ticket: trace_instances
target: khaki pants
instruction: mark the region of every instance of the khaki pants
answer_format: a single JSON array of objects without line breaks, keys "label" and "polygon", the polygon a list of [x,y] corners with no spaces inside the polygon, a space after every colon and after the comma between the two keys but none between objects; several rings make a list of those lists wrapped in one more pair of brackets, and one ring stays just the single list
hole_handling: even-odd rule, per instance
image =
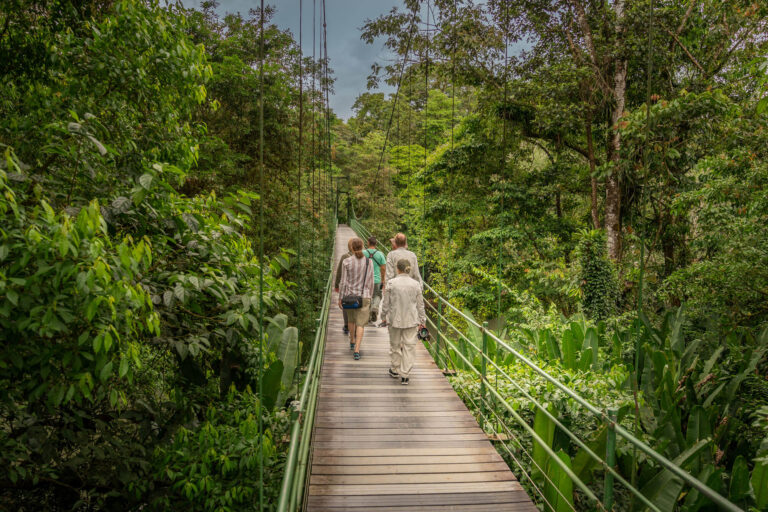
[{"label": "khaki pants", "polygon": [[399,328],[389,327],[391,367],[392,371],[397,373],[402,377],[408,377],[413,367],[416,347],[418,340],[417,336],[418,326],[407,328]]}]

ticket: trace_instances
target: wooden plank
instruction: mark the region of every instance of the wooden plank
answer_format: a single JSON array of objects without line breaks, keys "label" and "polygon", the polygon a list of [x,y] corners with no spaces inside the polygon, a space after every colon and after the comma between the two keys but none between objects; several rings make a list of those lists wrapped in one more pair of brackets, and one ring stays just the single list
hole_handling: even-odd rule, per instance
[{"label": "wooden plank", "polygon": [[456,464],[481,463],[489,463],[502,462],[503,460],[499,454],[495,451],[491,453],[462,455],[433,455],[429,456],[421,455],[411,456],[407,455],[391,456],[320,456],[316,453],[313,459],[313,465],[323,466],[330,465],[342,466],[351,465],[406,465],[429,464],[448,466]]},{"label": "wooden plank", "polygon": [[309,495],[334,495],[347,496],[352,493],[369,496],[376,495],[425,494],[456,493],[471,493],[517,491],[522,489],[519,483],[514,481],[490,482],[444,483],[389,484],[341,485],[309,485]]},{"label": "wooden plank", "polygon": [[513,504],[530,502],[528,496],[522,491],[515,491],[511,492],[458,493],[420,494],[414,494],[388,495],[382,499],[368,495],[350,494],[344,497],[329,495],[309,495],[308,504],[311,510],[325,510],[333,506],[354,507],[366,507],[374,508],[377,504],[383,507],[390,506],[412,506],[417,507],[426,505],[433,506],[439,506],[479,504]]},{"label": "wooden plank", "polygon": [[364,485],[399,484],[446,483],[491,482],[514,481],[515,479],[511,472],[506,467],[503,471],[487,472],[441,473],[401,474],[382,474],[340,475],[313,474],[310,480],[310,485]]},{"label": "wooden plank", "polygon": [[[470,412],[465,409],[463,410],[452,410],[430,411],[393,411],[385,416],[402,418],[425,417],[430,417],[434,418],[443,417],[463,417]],[[326,410],[321,414],[328,418],[334,417],[345,418],[362,418],[369,417],[380,418],[384,416],[380,411],[360,411],[350,410],[346,411]]]},{"label": "wooden plank", "polygon": [[502,503],[504,504],[456,505],[446,505],[430,506],[426,505],[408,506],[396,506],[398,507],[372,505],[363,507],[347,507],[339,508],[335,507],[323,508],[327,512],[435,512],[539,512],[537,508],[532,504],[524,503]]},{"label": "wooden plank", "polygon": [[345,428],[329,427],[320,427],[316,425],[315,432],[315,436],[337,432],[341,435],[364,436],[409,435],[414,434],[423,435],[430,434],[434,435],[473,434],[486,435],[479,427],[470,425],[465,427],[450,425],[446,427],[416,427],[386,428],[378,427],[363,429],[356,431]]},{"label": "wooden plank", "polygon": [[428,456],[437,455],[475,455],[479,454],[496,453],[492,446],[486,442],[486,446],[474,447],[414,447],[404,448],[400,447],[384,448],[340,448],[314,449],[314,455],[319,457],[332,456],[346,457],[355,456],[364,457],[377,456],[422,455]]},{"label": "wooden plank", "polygon": [[389,464],[367,465],[350,465],[332,464],[328,465],[314,464],[312,470],[313,475],[354,475],[377,474],[419,474],[442,473],[480,473],[494,471],[508,471],[508,466],[503,462],[487,462],[483,463],[461,463],[439,464]]},{"label": "wooden plank", "polygon": [[355,432],[350,433],[345,430],[333,430],[315,434],[314,440],[319,442],[324,441],[349,441],[354,442],[363,441],[398,442],[402,441],[411,442],[431,442],[443,440],[446,441],[480,441],[488,439],[485,433],[448,433],[416,434],[412,433],[394,434],[380,434],[368,435]]}]

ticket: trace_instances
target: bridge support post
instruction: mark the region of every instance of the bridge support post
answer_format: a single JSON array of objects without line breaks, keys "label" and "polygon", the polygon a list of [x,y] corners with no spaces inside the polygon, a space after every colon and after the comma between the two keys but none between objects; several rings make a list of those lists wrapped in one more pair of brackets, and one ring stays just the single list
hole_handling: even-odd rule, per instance
[{"label": "bridge support post", "polygon": [[[617,420],[617,410],[614,408],[609,408],[608,411],[609,422],[606,431],[606,465],[612,468],[615,466],[615,455],[616,439],[615,424]],[[609,511],[613,510],[614,500],[614,475],[606,471],[604,477],[604,508]]]},{"label": "bridge support post", "polygon": [[[486,362],[487,355],[488,333],[488,321],[483,322],[482,335],[482,339],[481,372],[480,395],[481,393],[481,414],[485,419],[485,414],[490,411],[486,411],[486,386],[487,360]],[[483,424],[483,429],[485,428]]]},{"label": "bridge support post", "polygon": [[[441,339],[442,333],[441,328],[442,306],[442,298],[438,295],[438,303],[437,307],[438,311],[438,315],[436,321],[436,325],[437,331],[436,335],[437,351],[436,357],[439,367],[441,356]],[[442,368],[444,372],[447,368],[447,363],[445,359],[443,359]]]}]

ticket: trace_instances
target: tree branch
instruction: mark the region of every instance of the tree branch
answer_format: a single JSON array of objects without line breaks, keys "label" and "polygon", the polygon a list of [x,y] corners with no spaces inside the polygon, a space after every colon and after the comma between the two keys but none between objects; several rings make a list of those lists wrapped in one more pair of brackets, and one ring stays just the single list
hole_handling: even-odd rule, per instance
[{"label": "tree branch", "polygon": [[691,61],[701,72],[706,79],[708,76],[706,72],[696,59],[690,52],[683,44],[679,39],[677,35],[668,29],[664,28],[665,32],[669,34],[685,53]]}]

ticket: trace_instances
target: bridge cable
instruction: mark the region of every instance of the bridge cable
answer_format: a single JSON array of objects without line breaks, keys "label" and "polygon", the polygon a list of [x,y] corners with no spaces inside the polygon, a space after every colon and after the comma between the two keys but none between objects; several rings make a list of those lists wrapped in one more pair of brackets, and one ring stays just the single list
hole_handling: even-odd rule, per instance
[{"label": "bridge cable", "polygon": [[259,352],[258,389],[259,393],[258,424],[259,446],[260,450],[259,461],[259,510],[263,510],[264,500],[264,439],[263,410],[263,384],[261,376],[263,371],[265,358],[264,349],[264,330],[263,326],[264,318],[263,306],[264,288],[264,201],[265,197],[264,180],[264,64],[265,56],[264,51],[265,47],[264,42],[264,0],[260,1],[260,20],[259,41],[260,51],[259,74],[259,200]]},{"label": "bridge cable", "polygon": [[423,178],[422,185],[422,230],[420,244],[422,248],[422,268],[421,275],[424,280],[426,277],[428,245],[427,239],[426,218],[426,211],[427,193],[426,193],[428,150],[428,124],[429,76],[429,60],[430,26],[429,20],[430,8],[430,0],[427,0],[427,5],[425,27],[426,40],[425,55],[425,92],[424,115],[424,164],[422,174]]},{"label": "bridge cable", "polygon": [[498,287],[497,316],[500,326],[499,331],[501,331],[501,324],[502,288],[502,273],[504,242],[504,234],[503,230],[505,219],[505,183],[504,176],[506,169],[507,147],[507,130],[508,126],[506,112],[508,97],[508,70],[509,22],[508,0],[504,0],[504,24],[503,28],[504,34],[504,109],[502,117],[503,126],[502,131],[502,148],[501,163],[500,218],[502,227],[498,253],[497,272]]},{"label": "bridge cable", "polygon": [[[301,290],[302,275],[301,258],[301,229],[302,221],[301,217],[302,211],[302,161],[303,139],[303,51],[302,43],[303,39],[303,0],[299,0],[299,64],[298,68],[299,82],[299,122],[298,145],[297,172],[297,202],[296,229],[297,289]],[[302,324],[302,308],[301,293],[297,293],[296,300],[297,336],[301,340]],[[301,357],[301,351],[297,349],[296,364],[295,368],[298,370]]]},{"label": "bridge cable", "polygon": [[[639,207],[641,219],[646,193],[646,181],[649,170],[648,152],[649,146],[651,119],[650,114],[653,64],[654,0],[650,0],[648,18],[648,34],[646,92],[646,104],[645,137],[642,157],[644,170],[641,188],[641,195]],[[634,373],[633,392],[635,409],[634,420],[635,434],[640,433],[639,414],[639,396],[640,376],[638,371],[640,356],[640,331],[635,335]],[[638,281],[637,309],[639,318],[643,311],[643,294],[645,263],[645,229],[638,231],[640,242],[640,265]],[[638,465],[637,446],[633,446],[631,484],[636,485]],[[630,503],[631,509],[634,509],[634,500]]]}]

